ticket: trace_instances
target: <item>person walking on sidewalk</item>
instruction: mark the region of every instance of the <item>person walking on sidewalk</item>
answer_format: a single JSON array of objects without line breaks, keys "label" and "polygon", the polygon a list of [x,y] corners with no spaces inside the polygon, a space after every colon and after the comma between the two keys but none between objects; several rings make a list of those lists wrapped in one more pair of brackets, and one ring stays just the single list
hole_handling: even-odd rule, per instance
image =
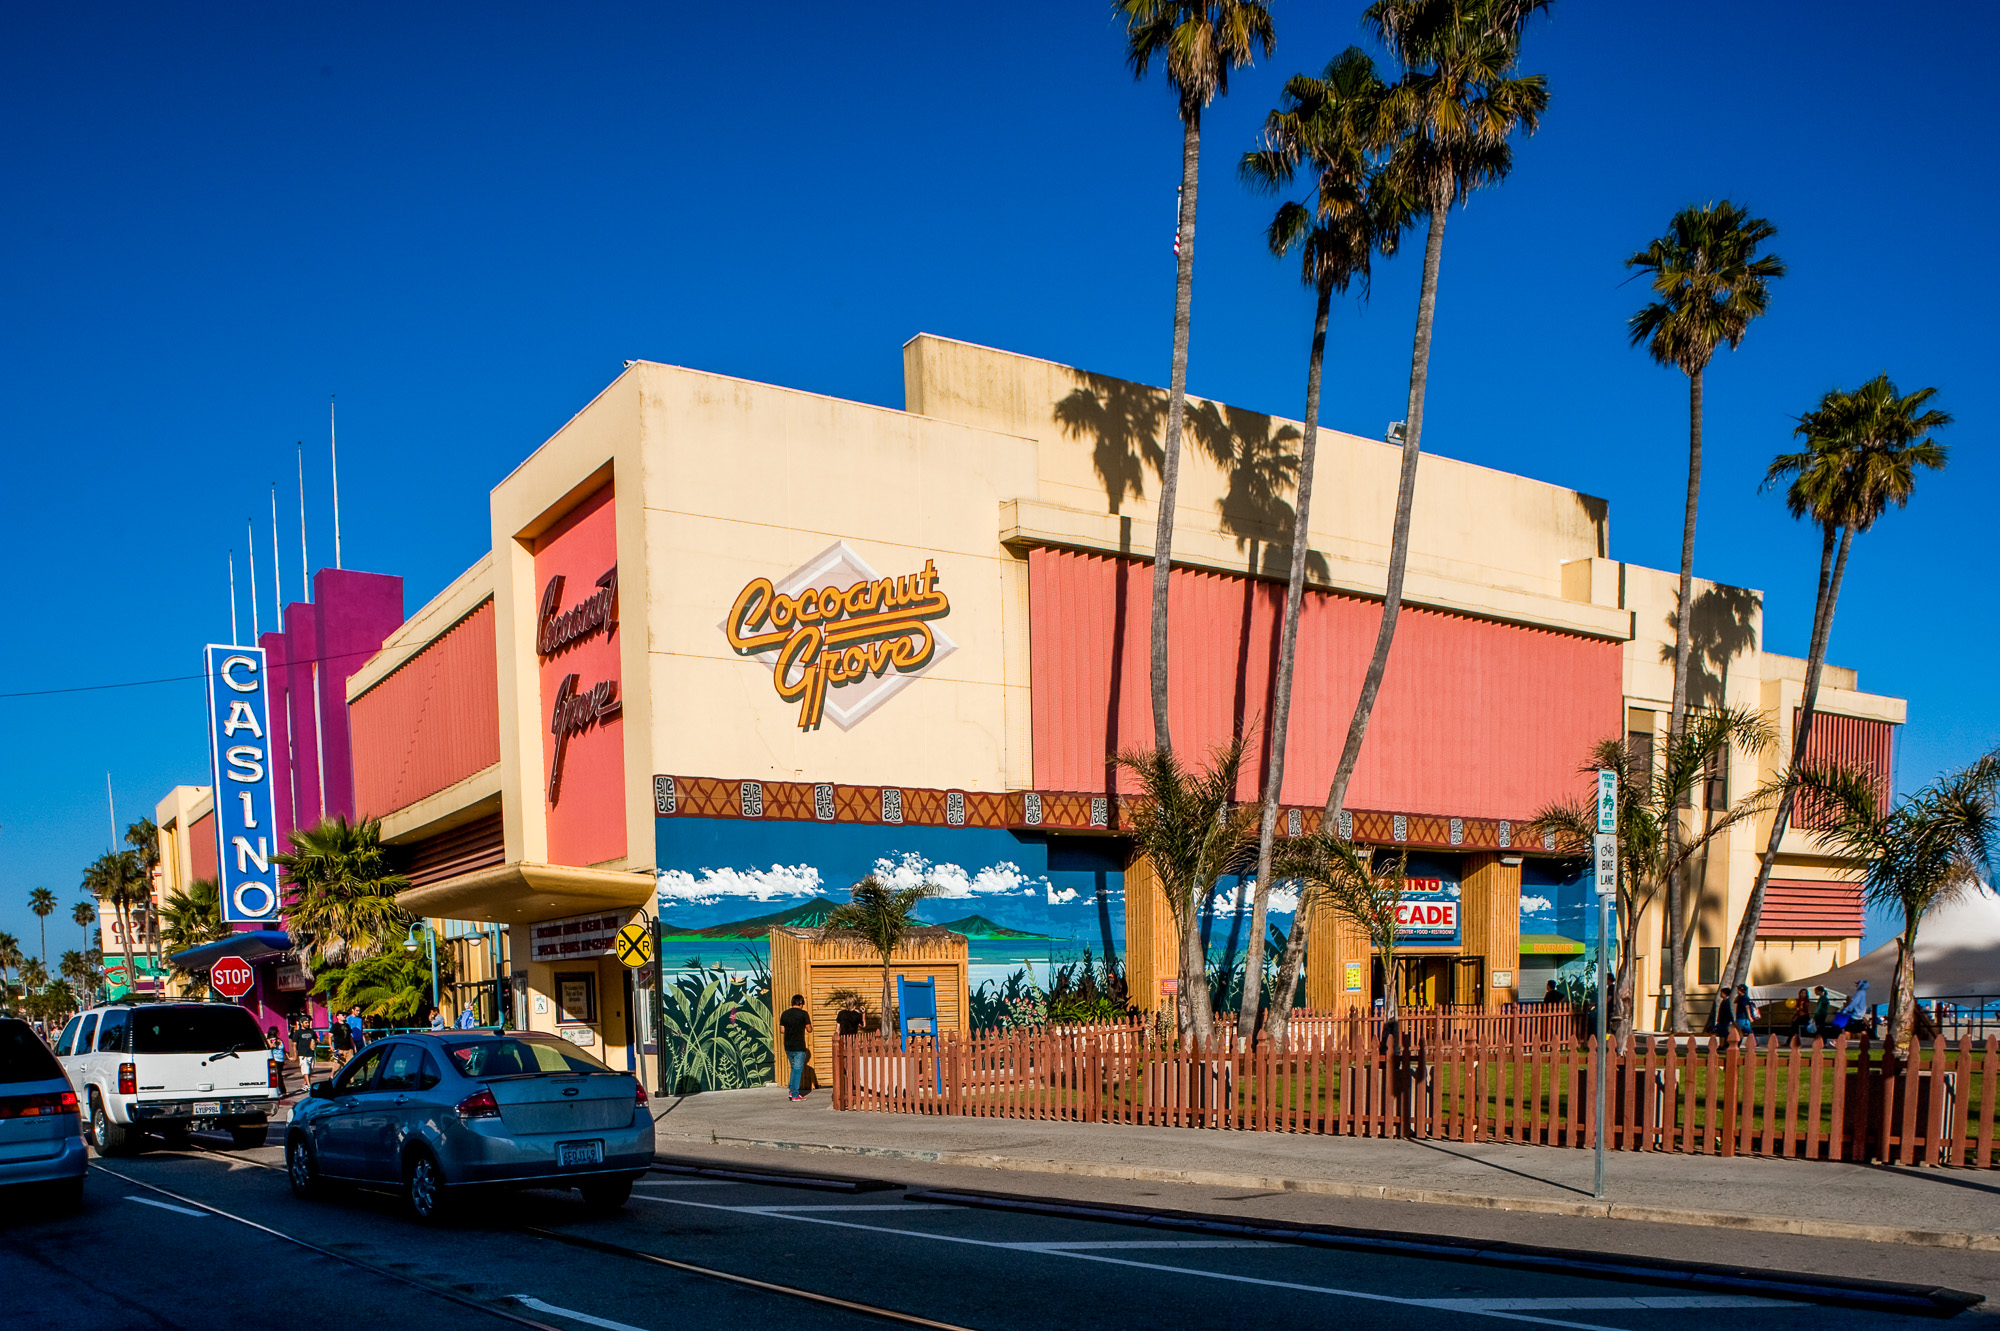
[{"label": "person walking on sidewalk", "polygon": [[802,1085],[808,1050],[807,1036],[812,1026],[803,995],[793,994],[789,1008],[780,1015],[779,1022],[783,1037],[783,1046],[789,1065],[789,1099],[795,1102],[803,1100]]},{"label": "person walking on sidewalk", "polygon": [[1791,1043],[1793,1047],[1801,1047],[1811,1037],[1813,1017],[1809,993],[1805,988],[1800,988],[1792,1004]]},{"label": "person walking on sidewalk", "polygon": [[368,1038],[361,1006],[357,1004],[352,1006],[345,1019],[351,1035],[352,1048],[358,1051],[368,1043]]},{"label": "person walking on sidewalk", "polygon": [[336,1067],[344,1067],[352,1056],[354,1046],[351,1028],[338,1012],[330,1014],[329,1041]]},{"label": "person walking on sidewalk", "polygon": [[299,1061],[302,1091],[309,1096],[313,1083],[317,1035],[309,1017],[300,1022],[293,1032],[294,1049]]},{"label": "person walking on sidewalk", "polygon": [[1734,1000],[1734,1023],[1738,1036],[1739,1045],[1755,1048],[1753,1023],[1758,1013],[1745,985],[1739,984],[1736,988]]}]

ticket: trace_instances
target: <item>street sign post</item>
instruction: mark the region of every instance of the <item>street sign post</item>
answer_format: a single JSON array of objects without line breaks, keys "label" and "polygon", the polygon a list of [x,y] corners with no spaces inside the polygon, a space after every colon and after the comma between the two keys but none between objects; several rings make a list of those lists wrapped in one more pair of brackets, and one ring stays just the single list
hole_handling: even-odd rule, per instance
[{"label": "street sign post", "polygon": [[238,1000],[248,993],[254,984],[254,970],[248,963],[239,958],[230,957],[219,960],[210,971],[210,984],[215,991],[232,1000]]},{"label": "street sign post", "polygon": [[1608,1012],[1608,964],[1610,933],[1610,905],[1616,894],[1618,871],[1618,782],[1615,770],[1599,769],[1597,773],[1597,816],[1593,850],[1594,884],[1598,907],[1596,998],[1597,1056],[1594,1081],[1595,1137],[1594,1197],[1602,1199],[1605,1194],[1604,1178],[1607,1098],[1606,1093],[1607,1064],[1610,1050]]}]

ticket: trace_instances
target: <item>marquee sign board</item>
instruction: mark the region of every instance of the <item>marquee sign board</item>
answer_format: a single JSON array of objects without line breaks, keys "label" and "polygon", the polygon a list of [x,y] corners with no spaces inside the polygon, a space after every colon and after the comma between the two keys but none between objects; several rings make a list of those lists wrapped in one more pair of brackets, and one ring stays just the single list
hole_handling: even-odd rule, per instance
[{"label": "marquee sign board", "polygon": [[1396,910],[1398,941],[1419,945],[1457,945],[1460,940],[1460,902],[1458,884],[1439,878],[1407,877]]},{"label": "marquee sign board", "polygon": [[223,919],[231,923],[275,922],[279,914],[278,868],[270,860],[280,850],[275,825],[266,656],[261,648],[211,644],[205,647],[217,854],[216,860]]},{"label": "marquee sign board", "polygon": [[851,729],[957,647],[934,622],[948,616],[951,608],[933,561],[927,560],[919,573],[893,577],[881,576],[841,540],[777,581],[755,578],[739,592],[721,628],[734,652],[769,665],[778,697],[799,704],[799,728],[814,731],[829,717],[843,730]]}]

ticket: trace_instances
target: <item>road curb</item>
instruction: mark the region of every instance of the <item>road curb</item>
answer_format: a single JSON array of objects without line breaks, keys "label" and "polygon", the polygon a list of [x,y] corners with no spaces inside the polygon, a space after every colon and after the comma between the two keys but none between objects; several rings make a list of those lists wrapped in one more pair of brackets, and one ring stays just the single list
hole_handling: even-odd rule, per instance
[{"label": "road curb", "polygon": [[1285,1191],[1366,1200],[1390,1201],[1539,1214],[1649,1222],[1924,1247],[2000,1252],[2000,1234],[1873,1225],[1766,1214],[1600,1202],[1526,1198],[1222,1171],[1170,1169],[1105,1163],[1044,1160],[971,1152],[906,1149],[711,1135],[683,1139],[770,1150],[836,1154],[1018,1172],[1267,1191]]}]

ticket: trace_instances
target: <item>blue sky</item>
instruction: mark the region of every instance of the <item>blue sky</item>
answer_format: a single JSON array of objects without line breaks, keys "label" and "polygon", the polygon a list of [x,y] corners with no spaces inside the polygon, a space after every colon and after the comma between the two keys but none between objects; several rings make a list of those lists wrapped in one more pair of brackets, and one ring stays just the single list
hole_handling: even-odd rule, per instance
[{"label": "blue sky", "polygon": [[[345,562],[403,575],[414,608],[472,560],[486,537],[486,490],[635,356],[900,406],[900,343],[926,330],[1160,383],[1167,373],[1179,132],[1164,88],[1131,82],[1107,6],[1070,3],[983,10],[924,5],[682,11],[673,6],[11,7],[0,24],[0,256],[0,518],[13,607],[0,623],[0,693],[192,674],[200,644],[228,632],[224,561],[250,517],[267,533],[269,482],[295,519],[294,441],[306,440],[314,563],[331,554],[325,444],[328,393],[340,399]],[[1824,391],[1886,370],[1905,388],[1930,383],[1956,417],[1951,472],[1858,543],[1832,648],[1872,688],[1911,700],[1899,761],[1906,787],[2000,743],[1989,692],[1993,412],[1985,395],[1995,184],[1984,54],[2000,21],[1982,7],[1934,6],[1885,22],[1879,6],[1562,3],[1530,36],[1525,66],[1548,74],[1553,103],[1510,181],[1453,216],[1447,236],[1425,441],[1432,450],[1574,486],[1611,500],[1613,556],[1667,568],[1677,561],[1686,382],[1626,347],[1623,321],[1641,299],[1620,266],[1682,204],[1727,196],[1774,220],[1791,272],[1747,342],[1711,372],[1699,571],[1766,592],[1769,646],[1804,652],[1816,540],[1755,486],[1794,418]],[[197,683],[0,701],[0,926],[35,944],[25,892],[46,883],[64,899],[49,946],[76,945],[65,918],[83,863],[103,849],[107,768],[123,822],[207,767]],[[1245,193],[1232,170],[1285,77],[1361,40],[1358,3],[1279,4],[1277,58],[1241,76],[1208,117],[1191,372],[1194,391],[1273,412],[1299,413],[1310,297],[1260,246],[1267,201]],[[1403,415],[1415,258],[1383,269],[1369,306],[1338,309],[1331,338],[1324,420],[1369,435]],[[299,563],[289,528],[284,563],[296,598]]]}]

